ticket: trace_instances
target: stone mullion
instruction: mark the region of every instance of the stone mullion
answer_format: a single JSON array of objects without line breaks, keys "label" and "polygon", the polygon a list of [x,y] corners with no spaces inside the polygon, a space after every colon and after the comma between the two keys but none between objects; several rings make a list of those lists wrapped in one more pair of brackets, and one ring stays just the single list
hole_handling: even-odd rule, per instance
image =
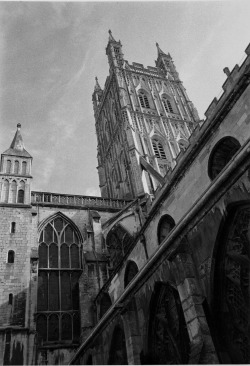
[{"label": "stone mullion", "polygon": [[172,260],[173,271],[174,271],[176,283],[180,298],[186,322],[190,340],[190,353],[189,364],[196,364],[200,363],[207,364],[215,364],[219,363],[204,311],[202,304],[204,299],[200,286],[195,274],[195,267],[191,255],[186,253],[178,253]]}]

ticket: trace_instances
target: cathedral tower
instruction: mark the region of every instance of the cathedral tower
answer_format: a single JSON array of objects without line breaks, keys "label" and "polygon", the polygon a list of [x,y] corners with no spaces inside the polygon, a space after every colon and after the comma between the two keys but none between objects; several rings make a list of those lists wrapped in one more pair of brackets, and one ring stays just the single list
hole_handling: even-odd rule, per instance
[{"label": "cathedral tower", "polygon": [[21,125],[19,122],[17,125],[17,130],[14,137],[9,149],[8,149],[1,155],[0,186],[0,202],[8,204],[30,204],[31,200],[30,188],[31,178],[31,170],[32,158],[30,154],[25,150],[23,140],[21,134]]},{"label": "cathedral tower", "polygon": [[146,69],[142,64],[136,63],[129,64],[124,58],[121,42],[115,40],[110,30],[106,51],[110,68],[109,75],[106,80],[104,89],[102,90],[97,79],[92,99],[94,107],[98,145],[98,168],[101,193],[103,197],[120,198],[134,198],[145,193],[153,194],[159,184],[163,183],[164,177],[176,164],[175,160],[180,151],[186,149],[189,144],[188,140],[199,119],[197,112],[187,95],[170,54],[165,54],[156,43],[158,55],[155,67],[148,66]]}]

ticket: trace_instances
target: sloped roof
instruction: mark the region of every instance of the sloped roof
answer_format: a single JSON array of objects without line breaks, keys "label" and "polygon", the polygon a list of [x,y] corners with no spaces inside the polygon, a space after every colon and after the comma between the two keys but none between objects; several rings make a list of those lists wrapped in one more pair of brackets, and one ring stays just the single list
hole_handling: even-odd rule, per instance
[{"label": "sloped roof", "polygon": [[22,137],[20,130],[21,130],[21,125],[19,122],[17,125],[17,130],[14,137],[9,149],[8,149],[2,153],[5,155],[18,156],[27,157],[31,158],[31,156],[24,147],[24,145]]}]

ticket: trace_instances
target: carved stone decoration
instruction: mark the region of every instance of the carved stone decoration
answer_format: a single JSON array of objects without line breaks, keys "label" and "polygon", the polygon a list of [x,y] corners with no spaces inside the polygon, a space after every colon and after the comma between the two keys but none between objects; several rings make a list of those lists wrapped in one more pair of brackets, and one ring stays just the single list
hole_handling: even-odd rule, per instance
[{"label": "carved stone decoration", "polygon": [[179,296],[177,290],[172,287],[172,286],[164,284],[160,284],[155,293],[151,309],[151,317],[149,327],[149,359],[146,361],[151,364],[184,364],[188,363],[189,343],[189,338],[182,308]]},{"label": "carved stone decoration", "polygon": [[216,289],[215,298],[216,299],[215,310],[217,310],[216,319],[219,326],[219,340],[222,358],[225,353],[227,359],[222,359],[222,363],[244,363],[248,364],[250,361],[250,207],[240,208],[234,216],[232,222],[228,225],[229,229],[225,238],[224,244],[219,255],[215,275],[215,281],[219,280],[219,284]]}]

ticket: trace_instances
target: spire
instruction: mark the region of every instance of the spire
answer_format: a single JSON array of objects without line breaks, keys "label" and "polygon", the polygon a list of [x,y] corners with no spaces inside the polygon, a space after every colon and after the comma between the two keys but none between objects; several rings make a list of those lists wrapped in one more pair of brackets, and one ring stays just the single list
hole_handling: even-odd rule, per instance
[{"label": "spire", "polygon": [[116,42],[112,34],[111,30],[108,31],[109,35],[109,41],[113,41]]},{"label": "spire", "polygon": [[98,79],[99,78],[95,77],[96,83],[94,89],[94,91],[102,91],[102,90],[99,84]]},{"label": "spire", "polygon": [[21,132],[21,125],[19,122],[17,125],[17,130],[14,137],[9,149],[4,152],[4,154],[12,155],[21,156],[31,157],[29,153],[25,150],[22,136],[20,130]]},{"label": "spire", "polygon": [[158,56],[161,55],[166,55],[160,48],[158,43],[156,41],[156,45],[158,52]]}]

